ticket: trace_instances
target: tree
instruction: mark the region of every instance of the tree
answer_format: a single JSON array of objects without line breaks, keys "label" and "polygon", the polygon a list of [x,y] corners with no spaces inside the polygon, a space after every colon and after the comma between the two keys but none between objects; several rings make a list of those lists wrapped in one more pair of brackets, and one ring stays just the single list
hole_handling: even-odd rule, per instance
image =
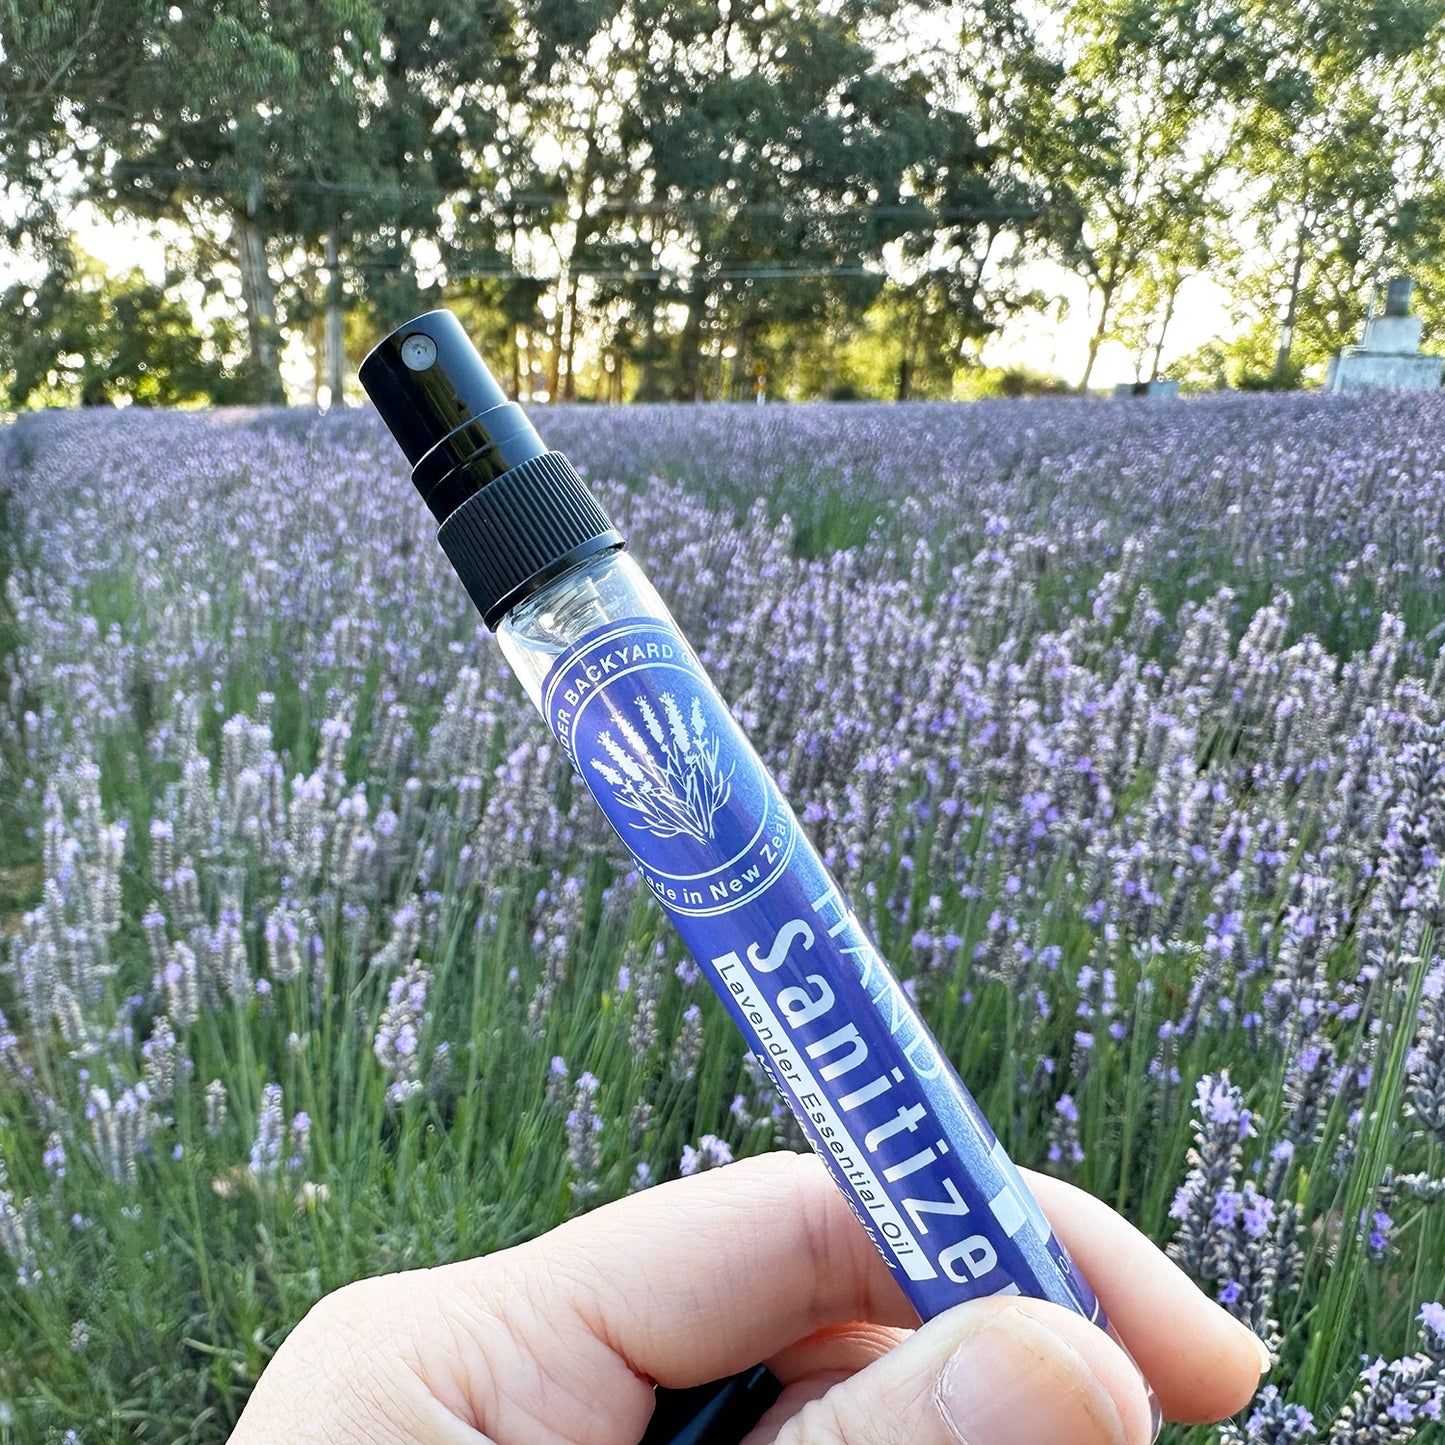
[{"label": "tree", "polygon": [[1396,95],[1407,102],[1400,114],[1400,141],[1396,168],[1401,177],[1400,244],[1394,259],[1400,271],[1414,275],[1419,282],[1414,309],[1424,318],[1432,349],[1438,350],[1445,339],[1445,188],[1445,25],[1437,25],[1398,73]]},{"label": "tree", "polygon": [[[912,179],[930,171],[930,157],[952,145],[958,175],[979,167],[980,151],[965,126],[949,128],[942,142],[927,78],[909,65],[881,65],[873,40],[905,7],[858,0],[828,6],[768,3],[745,7],[728,0],[641,0],[633,7],[639,26],[652,38],[623,127],[624,147],[648,185],[636,215],[636,242],[653,263],[636,277],[631,296],[654,317],[663,307],[675,307],[683,319],[672,344],[672,393],[688,399],[716,389],[730,390],[723,363],[731,359],[734,380],[776,360],[801,332],[835,350],[880,292],[886,248],[922,225],[931,235],[939,223],[927,199],[911,194]],[[641,390],[650,392],[663,355],[650,322]]]},{"label": "tree", "polygon": [[1421,104],[1419,60],[1433,48],[1438,56],[1445,6],[1440,0],[1398,0],[1381,24],[1382,12],[1343,0],[1310,0],[1287,8],[1259,3],[1250,20],[1264,79],[1244,113],[1236,170],[1256,244],[1277,258],[1271,270],[1244,275],[1239,282],[1261,316],[1277,316],[1278,342],[1273,371],[1277,383],[1296,370],[1297,351],[1305,363],[1318,361],[1355,336],[1375,285],[1393,265],[1409,255],[1422,218],[1415,187],[1429,165],[1428,108]]},{"label": "tree", "polygon": [[1234,149],[1239,105],[1259,80],[1239,0],[1168,0],[1075,0],[1056,12],[1065,40],[1053,74],[1039,70],[1041,83],[1023,141],[1036,182],[1047,194],[1041,234],[1055,255],[1087,281],[1093,297],[1093,324],[1081,388],[1087,389],[1100,348],[1115,330],[1118,307],[1143,276],[1154,269],[1153,286],[1166,311],[1191,265],[1208,253],[1208,233],[1219,220],[1219,182]]},{"label": "tree", "polygon": [[1018,285],[1017,269],[1047,204],[1045,190],[1030,179],[1024,161],[1036,97],[1047,93],[1056,73],[1041,53],[1030,25],[1014,5],[996,0],[947,0],[918,6],[906,75],[899,77],[914,99],[907,115],[914,138],[903,187],[909,212],[900,230],[887,300],[899,338],[895,393],[900,401],[918,393],[950,397],[960,366],[976,371],[982,344],[1014,312],[1041,299]]},{"label": "tree", "polygon": [[[8,81],[19,80],[32,137],[26,148],[76,166],[84,194],[112,213],[173,220],[219,238],[240,276],[254,400],[282,400],[279,364],[283,327],[307,322],[319,306],[330,312],[329,335],[338,339],[345,290],[375,302],[397,291],[415,296],[414,245],[437,232],[442,204],[463,179],[459,150],[484,145],[489,128],[488,86],[505,80],[502,58],[509,43],[504,16],[456,0],[383,6],[364,0],[218,0],[182,6],[146,0],[125,6],[73,1],[17,12],[6,34]],[[44,64],[59,34],[68,42],[64,65]]]},{"label": "tree", "polygon": [[71,198],[57,181],[74,157],[78,142],[69,121],[66,97],[79,89],[101,89],[127,63],[120,43],[130,26],[118,8],[102,1],[23,7],[15,0],[0,0],[0,216],[5,244],[16,256],[27,254],[34,263],[65,265],[70,242],[65,210]]},{"label": "tree", "polygon": [[142,405],[166,405],[243,399],[227,363],[238,338],[224,325],[207,337],[200,334],[188,309],[137,271],[113,277],[95,259],[71,250],[37,284],[15,283],[0,296],[0,375],[8,405],[17,409],[30,404],[105,404],[123,400]]}]

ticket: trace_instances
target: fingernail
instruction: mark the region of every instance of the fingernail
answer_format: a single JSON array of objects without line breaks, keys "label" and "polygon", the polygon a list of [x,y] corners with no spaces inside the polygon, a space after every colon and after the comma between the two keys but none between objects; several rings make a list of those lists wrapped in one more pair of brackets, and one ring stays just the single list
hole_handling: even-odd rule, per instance
[{"label": "fingernail", "polygon": [[962,1445],[1094,1445],[1127,1445],[1126,1427],[1112,1397],[1075,1348],[1059,1335],[1022,1310],[1012,1307],[984,1319],[957,1347],[942,1372],[935,1395],[939,1413]]},{"label": "fingernail", "polygon": [[1158,1440],[1163,1424],[1162,1407],[1156,1394],[1116,1327],[1111,1323],[1107,1323],[1104,1330],[1128,1359],[1137,1372],[1145,1393],[1150,1418],[1149,1437],[1149,1445],[1153,1445]]},{"label": "fingernail", "polygon": [[1274,1364],[1273,1356],[1265,1342],[1246,1325],[1236,1319],[1235,1322],[1243,1333],[1247,1335],[1256,1352],[1259,1359],[1261,1377],[1269,1373]]}]

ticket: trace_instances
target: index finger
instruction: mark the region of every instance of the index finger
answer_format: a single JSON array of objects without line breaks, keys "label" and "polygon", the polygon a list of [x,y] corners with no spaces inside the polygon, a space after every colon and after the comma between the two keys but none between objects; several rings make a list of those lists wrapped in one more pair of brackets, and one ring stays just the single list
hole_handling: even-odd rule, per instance
[{"label": "index finger", "polygon": [[[533,1438],[543,1418],[565,1439],[616,1439],[623,1420],[649,1418],[652,1383],[679,1388],[732,1374],[827,1326],[860,1320],[897,1325],[917,1324],[916,1314],[821,1165],[811,1157],[775,1153],[630,1196],[502,1255],[446,1268],[484,1337],[487,1373],[506,1389],[483,1387],[479,1425],[501,1439]],[[1040,1199],[1097,1290],[1170,1414],[1230,1413],[1246,1402],[1258,1381],[1258,1360],[1248,1332],[1191,1285],[1155,1247],[1111,1210],[1070,1187],[1035,1175]],[[587,1420],[611,1420],[608,1434],[592,1434]]]},{"label": "index finger", "polygon": [[1025,1171],[1027,1182],[1071,1256],[1096,1291],[1111,1322],[1157,1394],[1166,1418],[1181,1422],[1213,1422],[1237,1411],[1252,1395],[1270,1358],[1255,1334],[1212,1301],[1144,1235],[1102,1201],[1062,1181]]},{"label": "index finger", "polygon": [[653,1384],[682,1388],[735,1373],[830,1323],[858,1318],[916,1326],[918,1318],[821,1165],[813,1158],[781,1152],[752,1158],[630,1195],[506,1252],[432,1271],[446,1287],[441,1307],[469,1324],[479,1357],[460,1360],[451,1398],[440,1396],[495,1441],[606,1443],[641,1436],[653,1409]]}]

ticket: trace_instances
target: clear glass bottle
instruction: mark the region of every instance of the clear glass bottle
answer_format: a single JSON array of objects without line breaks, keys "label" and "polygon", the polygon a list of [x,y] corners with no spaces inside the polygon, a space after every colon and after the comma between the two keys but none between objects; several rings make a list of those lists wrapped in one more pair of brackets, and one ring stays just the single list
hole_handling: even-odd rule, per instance
[{"label": "clear glass bottle", "polygon": [[438,537],[528,693],[627,847],[638,874],[663,907],[922,1319],[969,1298],[1009,1292],[1049,1299],[1109,1329],[1095,1294],[1077,1270],[967,1090],[806,837],[796,817],[622,539],[565,459],[545,450],[521,412],[505,398],[449,313],[431,313],[397,330],[362,364],[361,379],[415,465],[414,477],[441,522]]}]

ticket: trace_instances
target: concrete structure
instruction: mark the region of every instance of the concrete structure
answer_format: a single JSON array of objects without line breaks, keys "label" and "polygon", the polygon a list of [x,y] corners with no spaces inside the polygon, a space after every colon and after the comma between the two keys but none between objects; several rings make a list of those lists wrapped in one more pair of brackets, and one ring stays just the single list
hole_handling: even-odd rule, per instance
[{"label": "concrete structure", "polygon": [[1174,380],[1121,383],[1114,385],[1113,396],[1117,399],[1139,397],[1178,397],[1180,389],[1179,382]]},{"label": "concrete structure", "polygon": [[1423,321],[1408,314],[1414,283],[1409,277],[1396,277],[1388,283],[1384,314],[1371,317],[1366,323],[1360,346],[1345,348],[1331,363],[1326,389],[1332,391],[1380,389],[1439,389],[1445,367],[1445,358],[1421,353]]}]

